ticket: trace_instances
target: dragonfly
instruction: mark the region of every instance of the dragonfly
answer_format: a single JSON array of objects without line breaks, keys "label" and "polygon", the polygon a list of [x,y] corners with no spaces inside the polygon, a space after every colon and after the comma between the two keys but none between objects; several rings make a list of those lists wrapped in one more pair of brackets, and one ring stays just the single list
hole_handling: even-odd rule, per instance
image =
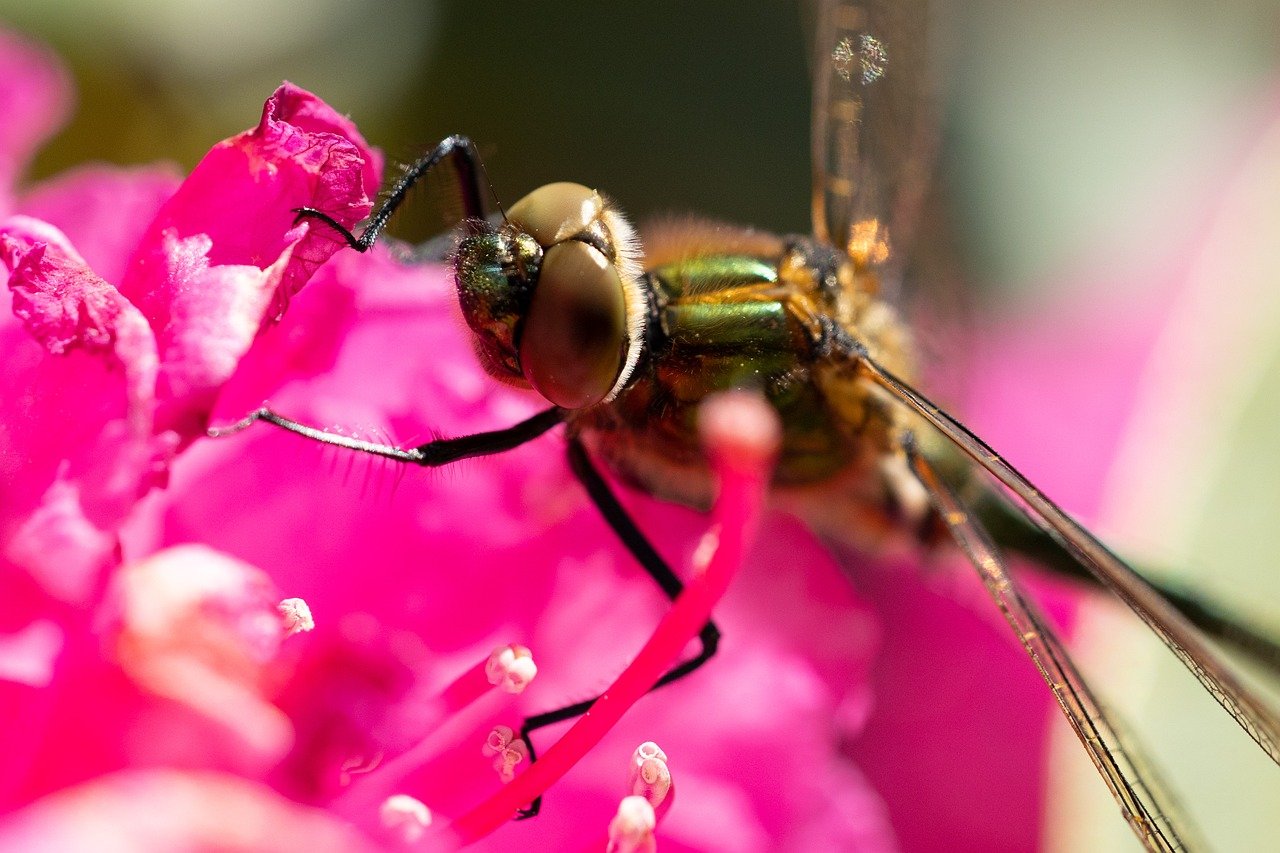
[{"label": "dragonfly", "polygon": [[[624,546],[670,598],[679,594],[681,582],[626,511],[599,468],[651,495],[697,507],[707,507],[714,488],[693,425],[699,403],[715,391],[748,386],[761,392],[782,417],[784,440],[774,484],[779,502],[797,507],[819,530],[840,529],[855,548],[873,551],[904,536],[921,549],[955,548],[969,560],[1050,689],[1062,712],[1138,840],[1152,851],[1182,849],[1191,837],[1140,750],[1093,692],[1050,623],[1006,564],[1003,548],[1033,555],[1046,566],[1084,578],[1115,596],[1152,630],[1268,756],[1280,763],[1280,717],[1207,644],[1203,631],[1275,665],[1280,653],[1272,641],[1228,614],[1184,593],[1145,580],[962,424],[916,388],[909,330],[884,297],[902,276],[903,254],[927,184],[933,130],[927,106],[930,74],[925,57],[926,3],[830,1],[813,6],[813,235],[788,237],[689,220],[638,235],[612,203],[591,187],[560,182],[540,188],[496,215],[489,212],[487,184],[475,145],[465,136],[450,136],[405,170],[357,235],[320,210],[303,208],[298,215],[332,227],[357,251],[371,250],[419,180],[444,171],[456,187],[464,219],[453,255],[459,300],[485,370],[502,381],[526,385],[544,397],[550,408],[508,428],[402,448],[311,427],[263,407],[236,426],[264,422],[326,444],[430,468],[510,450],[561,426],[566,433],[570,467]],[[690,675],[713,657],[720,631],[710,622],[700,634],[702,650],[664,675],[655,687]],[[532,733],[588,711],[589,700],[527,718],[520,733],[534,756]]]}]

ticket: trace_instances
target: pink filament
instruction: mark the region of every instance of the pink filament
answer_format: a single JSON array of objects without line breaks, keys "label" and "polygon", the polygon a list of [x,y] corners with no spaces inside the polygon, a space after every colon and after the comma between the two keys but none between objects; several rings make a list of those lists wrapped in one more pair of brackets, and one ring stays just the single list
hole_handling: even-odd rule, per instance
[{"label": "pink filament", "polygon": [[754,442],[725,428],[725,418],[716,417],[717,426],[703,430],[708,456],[719,479],[719,493],[712,509],[713,528],[719,531],[719,541],[703,572],[695,574],[632,662],[579,720],[530,767],[481,804],[455,821],[450,828],[457,844],[471,844],[497,829],[561,778],[604,737],[630,707],[647,692],[672,665],[690,640],[700,632],[744,559],[747,544],[755,532],[764,501],[776,441],[771,412],[761,413],[766,404],[754,398],[748,401],[739,398],[721,401],[735,407],[751,406],[746,416],[765,419],[764,442]]}]

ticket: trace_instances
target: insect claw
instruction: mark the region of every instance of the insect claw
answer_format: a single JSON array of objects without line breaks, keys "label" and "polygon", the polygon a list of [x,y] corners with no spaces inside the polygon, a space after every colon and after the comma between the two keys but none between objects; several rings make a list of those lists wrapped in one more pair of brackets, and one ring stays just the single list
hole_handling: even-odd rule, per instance
[{"label": "insect claw", "polygon": [[293,223],[294,227],[307,219],[319,220],[331,228],[352,248],[363,253],[368,247],[348,229],[328,214],[315,208],[307,207],[300,207],[291,209],[295,216]]},{"label": "insect claw", "polygon": [[271,414],[265,405],[251,412],[239,421],[220,427],[211,427],[206,430],[207,437],[214,438],[220,438],[232,435],[245,430],[254,423]]}]

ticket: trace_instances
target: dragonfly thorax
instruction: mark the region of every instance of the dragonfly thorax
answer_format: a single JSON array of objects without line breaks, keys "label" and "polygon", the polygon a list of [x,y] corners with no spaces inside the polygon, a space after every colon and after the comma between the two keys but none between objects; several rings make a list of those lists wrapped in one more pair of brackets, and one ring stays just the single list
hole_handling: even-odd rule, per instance
[{"label": "dragonfly thorax", "polygon": [[662,221],[645,230],[646,256],[643,284],[652,297],[654,321],[646,328],[645,351],[627,384],[613,400],[567,418],[570,434],[579,437],[620,479],[661,498],[697,507],[709,506],[716,487],[696,429],[698,412],[705,399],[716,392],[747,388],[763,394],[782,421],[782,445],[774,477],[775,493],[824,507],[840,507],[840,526],[847,526],[852,513],[871,520],[859,523],[860,540],[876,539],[908,514],[884,467],[899,458],[897,440],[906,418],[858,373],[855,361],[835,356],[836,340],[853,340],[902,374],[910,374],[911,350],[905,327],[847,253],[808,237],[787,237],[696,219]]},{"label": "dragonfly thorax", "polygon": [[639,247],[632,228],[617,210],[597,192],[579,184],[555,183],[539,188],[512,206],[501,225],[474,221],[459,244],[454,260],[458,293],[464,317],[476,336],[476,348],[487,371],[498,379],[532,387],[552,403],[566,409],[583,409],[611,399],[625,384],[638,359],[648,302],[639,280]]}]

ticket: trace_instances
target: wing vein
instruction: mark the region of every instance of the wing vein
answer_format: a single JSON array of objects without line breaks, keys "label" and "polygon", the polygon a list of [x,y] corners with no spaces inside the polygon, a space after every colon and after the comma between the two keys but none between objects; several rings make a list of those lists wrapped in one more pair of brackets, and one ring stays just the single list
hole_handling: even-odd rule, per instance
[{"label": "wing vein", "polygon": [[1162,641],[1273,761],[1280,765],[1280,720],[1262,699],[1219,662],[1215,654],[1191,624],[1147,582],[965,426],[870,358],[857,343],[850,341],[847,354],[862,373],[902,403],[920,415],[1020,499],[1047,525],[1047,532],[1076,557],[1099,582],[1126,604]]},{"label": "wing vein", "polygon": [[1010,573],[984,528],[916,448],[909,433],[904,445],[911,468],[928,493],[932,503],[992,597],[1051,690],[1059,706],[1140,841],[1149,851],[1187,850],[1183,837],[1190,837],[1186,827],[1175,824],[1170,795],[1151,764],[1132,740],[1124,736],[1097,699],[1042,613]]}]

